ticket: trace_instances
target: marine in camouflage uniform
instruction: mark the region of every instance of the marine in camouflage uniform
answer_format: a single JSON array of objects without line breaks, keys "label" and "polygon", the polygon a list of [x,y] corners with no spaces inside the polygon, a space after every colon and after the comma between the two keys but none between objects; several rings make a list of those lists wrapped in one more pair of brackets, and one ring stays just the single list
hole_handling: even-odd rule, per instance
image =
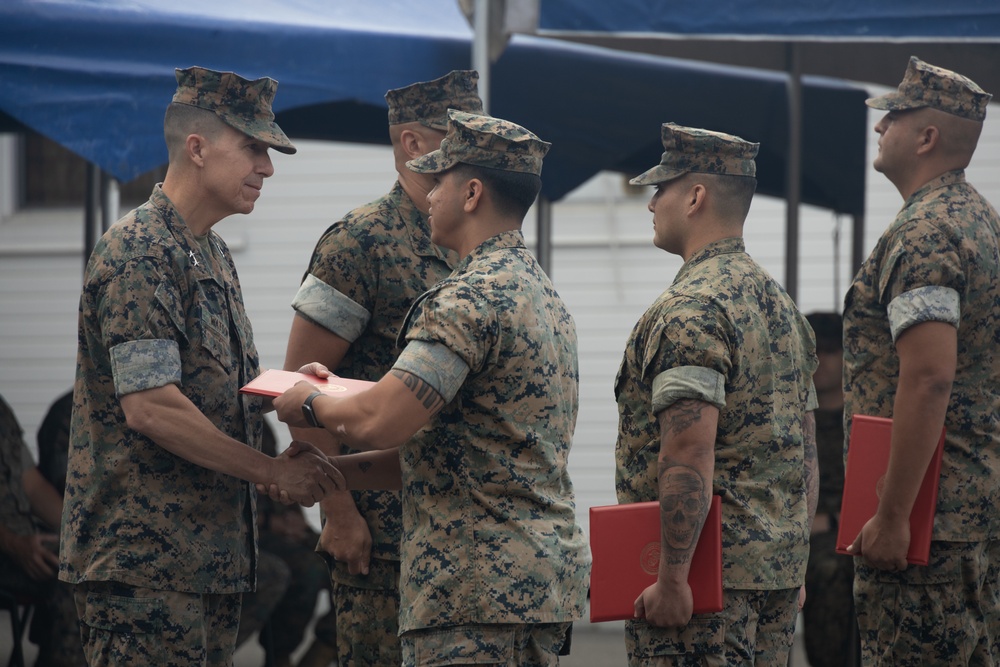
[{"label": "marine in camouflage uniform", "polygon": [[842,667],[859,664],[859,644],[853,600],[853,559],[835,551],[843,490],[845,470],[843,454],[843,317],[837,312],[814,312],[806,316],[816,336],[819,364],[813,378],[819,404],[815,412],[817,456],[820,476],[817,509],[810,538],[810,551],[806,574],[806,598],[802,611],[803,638],[810,667]]},{"label": "marine in camouflage uniform", "polygon": [[[395,344],[410,305],[421,294],[449,275],[457,260],[455,254],[431,242],[424,197],[431,184],[429,178],[413,174],[403,167],[409,139],[416,132],[426,144],[426,152],[437,148],[446,131],[448,108],[481,113],[483,107],[477,91],[478,72],[457,69],[442,77],[387,91],[388,116],[400,177],[389,194],[356,209],[328,228],[316,245],[306,275],[292,305],[296,312],[285,367],[293,371],[309,361],[320,361],[344,377],[378,381],[391,367],[399,352]],[[341,666],[398,666],[401,659],[398,636],[400,539],[402,534],[402,511],[399,491],[355,491],[350,495],[372,538],[368,573],[353,573],[349,559],[330,560],[337,638],[336,654]],[[324,512],[325,530],[334,539],[345,541],[348,536],[338,531],[337,512],[354,512],[351,508],[338,507]],[[344,341],[337,351],[326,352],[323,346],[324,333]],[[433,428],[416,434],[416,442],[432,441],[439,436]],[[351,453],[351,447],[338,444],[336,454]],[[312,438],[307,432],[295,434],[301,438]]]},{"label": "marine in camouflage uniform", "polygon": [[[816,365],[812,330],[783,289],[745,251],[741,228],[754,191],[756,145],[730,135],[667,123],[662,126],[663,154],[661,163],[630,182],[658,186],[649,207],[654,214],[655,245],[686,259],[670,287],[645,311],[628,339],[614,388],[620,416],[616,456],[616,487],[619,503],[660,500],[662,511],[663,554],[657,583],[645,590],[637,603],[646,619],[626,622],[626,643],[630,665],[665,665],[786,664],[794,629],[798,589],[804,581],[811,516],[817,484],[811,410],[816,407],[811,378]],[[672,590],[689,588],[669,580],[686,581],[690,558],[713,493],[722,495],[722,516],[724,609],[721,613],[692,615]]]},{"label": "marine in camouflage uniform", "polygon": [[[34,603],[29,639],[40,647],[35,664],[39,667],[84,667],[86,663],[82,648],[76,610],[71,588],[56,579],[55,559],[58,548],[54,540],[46,542],[59,527],[42,522],[56,523],[59,519],[59,504],[58,491],[51,487],[36,468],[23,438],[23,432],[10,406],[0,396],[0,591],[15,596],[29,596]],[[44,565],[50,570],[46,575],[39,565],[32,566],[40,554],[50,560]],[[31,540],[30,548],[22,543]]]},{"label": "marine in camouflage uniform", "polygon": [[[588,546],[575,518],[575,501],[566,466],[578,407],[578,377],[575,323],[524,242],[519,225],[538,191],[542,159],[549,146],[524,129],[507,121],[451,110],[448,133],[439,150],[407,163],[415,172],[436,174],[437,184],[429,195],[432,235],[462,257],[453,275],[423,295],[411,308],[402,336],[407,345],[389,372],[373,389],[345,400],[326,400],[309,386],[297,386],[274,401],[281,420],[301,425],[305,400],[312,402],[309,419],[372,451],[336,459],[350,486],[403,483],[403,523],[400,626],[404,665],[555,665],[573,621],[584,614],[590,560]],[[484,202],[485,182],[519,183],[517,200],[499,185]],[[460,215],[454,199],[467,186],[478,193]],[[428,423],[438,436],[432,439],[408,439],[410,433]],[[495,203],[511,198],[509,210]]]},{"label": "marine in camouflage uniform", "polygon": [[[966,77],[912,57],[898,90],[868,101],[869,106],[889,112],[874,127],[881,136],[875,165],[898,189],[906,202],[858,272],[845,299],[845,429],[849,434],[854,413],[894,418],[891,460],[877,513],[855,542],[855,596],[865,665],[992,665],[1000,663],[1000,515],[996,510],[1000,497],[1000,356],[997,352],[1000,314],[1000,216],[965,178],[964,168],[972,157],[991,96]],[[907,565],[905,557],[909,542],[906,517],[943,425],[946,435],[928,566]]]},{"label": "marine in camouflage uniform", "polygon": [[[324,488],[313,466],[335,474],[324,458],[310,452],[301,463],[274,460],[260,453],[262,400],[238,395],[238,388],[259,374],[258,359],[232,255],[211,226],[231,213],[252,211],[262,180],[273,172],[267,147],[291,153],[296,150],[273,121],[271,105],[277,83],[267,78],[250,81],[238,76],[195,67],[176,71],[178,87],[163,124],[171,159],[164,183],[155,187],[148,202],[124,216],[99,240],[86,269],[80,304],[78,357],[62,528],[60,579],[74,584],[86,654],[91,663],[149,665],[231,665],[240,609],[240,594],[254,588],[256,564],[255,493],[252,483],[281,483],[299,501]],[[239,203],[229,199],[233,190],[241,193]]]}]

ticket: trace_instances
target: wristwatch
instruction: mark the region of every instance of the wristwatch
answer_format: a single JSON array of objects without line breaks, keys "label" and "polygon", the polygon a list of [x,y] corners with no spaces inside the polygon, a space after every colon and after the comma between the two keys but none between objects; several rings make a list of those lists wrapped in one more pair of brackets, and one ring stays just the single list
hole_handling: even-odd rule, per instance
[{"label": "wristwatch", "polygon": [[323,396],[323,393],[319,391],[315,391],[306,398],[301,407],[304,417],[310,426],[316,428],[324,428],[320,421],[318,419],[312,406],[313,401],[319,396]]}]

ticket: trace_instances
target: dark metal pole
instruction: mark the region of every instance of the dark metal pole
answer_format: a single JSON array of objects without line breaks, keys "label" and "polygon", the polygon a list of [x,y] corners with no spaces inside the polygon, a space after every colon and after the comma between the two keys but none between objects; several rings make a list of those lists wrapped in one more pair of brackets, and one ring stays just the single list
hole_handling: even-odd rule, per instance
[{"label": "dark metal pole", "polygon": [[799,208],[801,193],[802,101],[801,70],[801,56],[799,47],[795,42],[787,45],[788,66],[789,140],[786,167],[786,241],[785,264],[785,288],[792,300],[797,300],[798,284],[799,238]]},{"label": "dark metal pole", "polygon": [[98,237],[97,230],[100,213],[101,183],[101,170],[92,163],[88,162],[86,166],[85,192],[84,230],[83,265],[85,269]]}]

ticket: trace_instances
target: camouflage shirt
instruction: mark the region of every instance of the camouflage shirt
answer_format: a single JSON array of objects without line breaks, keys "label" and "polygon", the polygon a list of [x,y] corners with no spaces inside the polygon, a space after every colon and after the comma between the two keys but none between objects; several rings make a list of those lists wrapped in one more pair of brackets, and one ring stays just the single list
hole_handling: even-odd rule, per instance
[{"label": "camouflage shirt", "polygon": [[26,495],[22,479],[24,472],[34,465],[31,454],[23,440],[23,432],[12,410],[4,400],[0,397],[0,525],[18,535],[31,535],[37,531],[30,502]]},{"label": "camouflage shirt", "polygon": [[[344,377],[377,381],[389,371],[399,352],[396,342],[408,310],[418,296],[449,275],[458,256],[431,243],[428,220],[397,182],[389,194],[367,205],[354,210],[327,230],[317,243],[305,279],[292,304],[298,314],[352,343],[336,372]],[[399,492],[365,491],[352,493],[358,508],[367,521],[372,537],[372,556],[379,559],[399,560],[399,543],[402,533],[400,496]],[[425,430],[416,435],[417,439],[435,438],[433,430]],[[343,454],[352,451],[344,446]]]},{"label": "camouflage shirt", "polygon": [[[554,288],[526,247],[520,232],[504,232],[486,241],[465,258],[451,277],[419,298],[407,319],[406,341],[441,344],[465,363],[469,372],[454,399],[434,418],[438,438],[408,441],[401,449],[404,516],[400,632],[443,625],[569,622],[584,614],[590,567],[589,548],[575,517],[575,497],[566,466],[578,409],[577,341],[574,322]],[[414,365],[404,368],[433,385],[437,368]]]},{"label": "camouflage shirt", "polygon": [[215,426],[231,437],[260,449],[262,424],[260,399],[240,396],[237,389],[259,373],[259,363],[232,258],[222,239],[212,231],[205,245],[213,250],[209,257],[158,185],[147,203],[126,215],[101,238],[88,262],[80,304],[79,343],[63,521],[60,578],[68,582],[114,581],[136,586],[199,593],[231,593],[252,590],[255,576],[256,544],[255,492],[250,483],[203,468],[176,456],[127,426],[119,396],[174,383]]},{"label": "camouflage shirt", "polygon": [[845,433],[849,433],[852,414],[891,417],[900,365],[893,342],[907,327],[927,321],[947,321],[958,328],[956,373],[945,421],[946,437],[933,535],[934,540],[981,541],[1000,537],[1000,516],[995,509],[1000,502],[1000,352],[1000,218],[994,208],[965,180],[964,171],[953,171],[940,176],[916,191],[906,202],[859,271],[844,301]]},{"label": "camouflage shirt", "polygon": [[842,501],[845,470],[843,451],[844,434],[843,429],[843,413],[842,409],[826,410],[817,409],[814,414],[816,422],[816,434],[817,456],[820,477],[817,513],[839,515]]},{"label": "camouflage shirt", "polygon": [[[619,503],[659,500],[657,475],[660,435],[656,414],[679,398],[698,398],[720,408],[716,438],[713,492],[722,495],[723,579],[725,588],[769,590],[797,587],[803,583],[807,557],[809,532],[803,456],[803,419],[807,410],[816,407],[811,378],[817,364],[814,339],[810,326],[778,283],[746,254],[742,238],[725,238],[696,252],[681,268],[671,286],[651,305],[630,334],[615,385],[620,417],[616,457],[616,486]],[[654,389],[654,379],[669,371],[668,387]],[[663,391],[673,397],[664,402]]]}]

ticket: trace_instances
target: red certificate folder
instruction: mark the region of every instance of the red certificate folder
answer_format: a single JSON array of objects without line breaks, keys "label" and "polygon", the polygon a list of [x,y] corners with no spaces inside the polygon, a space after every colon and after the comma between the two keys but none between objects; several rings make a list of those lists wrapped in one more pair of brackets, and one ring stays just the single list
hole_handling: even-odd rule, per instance
[{"label": "red certificate folder", "polygon": [[[590,621],[595,622],[630,619],[634,618],[634,602],[643,590],[657,580],[661,543],[660,502],[648,502],[592,507],[590,511],[590,539],[592,555],[590,594]],[[713,495],[709,511],[693,555],[688,580],[693,596],[694,614],[722,611],[723,604],[721,516],[721,496]]]},{"label": "red certificate folder", "polygon": [[[845,473],[845,479],[836,548],[836,553],[849,554],[846,548],[853,543],[865,524],[876,512],[889,461],[892,419],[862,415],[853,415]],[[936,450],[930,462],[910,515],[910,543],[907,560],[912,565],[928,565],[929,554],[942,460],[945,433],[943,429]]]},{"label": "red certificate folder", "polygon": [[273,369],[268,369],[240,389],[240,393],[272,397],[279,396],[300,381],[306,381],[317,386],[318,390],[333,396],[348,396],[369,389],[374,386],[375,382],[351,379],[334,376],[326,379],[311,375],[296,372]]}]

